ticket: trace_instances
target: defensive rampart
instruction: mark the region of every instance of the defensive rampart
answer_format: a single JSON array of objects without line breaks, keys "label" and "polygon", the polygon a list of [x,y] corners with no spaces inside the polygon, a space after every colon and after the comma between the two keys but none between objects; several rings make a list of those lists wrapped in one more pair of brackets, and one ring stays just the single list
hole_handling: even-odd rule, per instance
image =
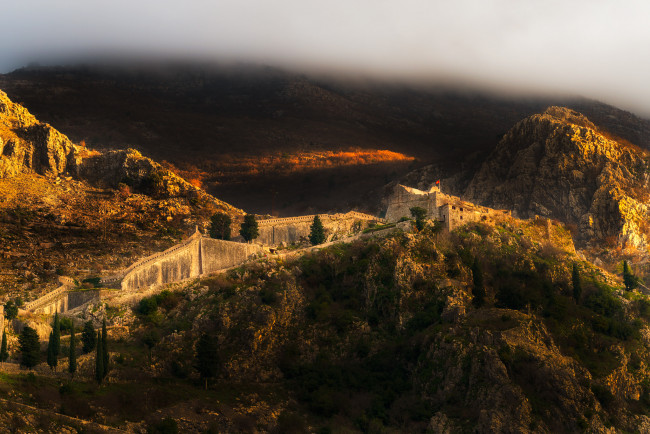
[{"label": "defensive rampart", "polygon": [[386,214],[386,220],[393,222],[399,221],[403,217],[411,217],[410,208],[419,207],[425,209],[427,218],[441,222],[447,230],[451,230],[468,222],[483,222],[492,224],[510,216],[510,211],[496,210],[481,206],[465,201],[458,197],[442,193],[438,187],[433,187],[427,191],[423,191],[398,184],[393,194],[389,199]]},{"label": "defensive rampart", "polygon": [[123,290],[130,291],[157,286],[207,274],[243,263],[255,255],[264,253],[262,248],[258,245],[219,240],[203,237],[198,231],[186,241],[171,248],[143,259],[128,268],[122,280],[121,286]]},{"label": "defensive rampart", "polygon": [[74,279],[64,276],[60,276],[59,279],[61,286],[56,289],[33,301],[25,304],[24,309],[37,313],[52,314],[56,312],[64,312],[68,310],[68,290],[74,287],[75,283]]},{"label": "defensive rampart", "polygon": [[[274,246],[284,242],[288,244],[294,243],[308,237],[310,233],[310,228],[315,216],[316,215],[307,215],[294,217],[258,220],[259,235],[256,241],[265,245]],[[326,231],[327,240],[344,237],[351,234],[357,222],[362,222],[357,229],[361,229],[361,225],[370,221],[379,222],[384,220],[374,216],[353,211],[347,213],[327,214],[318,214]]]}]

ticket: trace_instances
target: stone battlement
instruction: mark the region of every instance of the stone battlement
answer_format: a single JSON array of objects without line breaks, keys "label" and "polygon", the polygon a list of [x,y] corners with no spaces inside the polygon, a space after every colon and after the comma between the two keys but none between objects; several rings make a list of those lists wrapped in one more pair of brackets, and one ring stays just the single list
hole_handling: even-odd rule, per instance
[{"label": "stone battlement", "polygon": [[[258,220],[259,236],[255,241],[265,245],[274,246],[284,243],[291,244],[307,238],[310,232],[310,227],[316,215],[306,215],[293,217]],[[350,235],[354,230],[355,224],[360,227],[359,222],[383,222],[383,219],[367,214],[362,213],[355,211],[350,211],[346,213],[328,214],[318,214],[325,229],[328,239],[332,239]]]},{"label": "stone battlement", "polygon": [[411,217],[410,211],[411,207],[419,207],[427,210],[427,218],[442,222],[447,230],[451,230],[465,223],[481,221],[491,224],[506,217],[510,216],[510,211],[492,209],[465,201],[458,197],[442,193],[438,187],[433,187],[428,191],[424,191],[398,184],[394,193],[388,200],[388,207],[386,213],[386,220],[390,222],[398,221],[403,217]]},{"label": "stone battlement", "polygon": [[[299,216],[283,218],[278,218],[258,220],[258,226],[262,227],[289,224],[300,222],[312,222],[316,215],[306,215],[304,216]],[[383,221],[383,219],[367,214],[362,213],[355,211],[350,211],[346,213],[328,214],[316,214],[323,220],[336,220],[354,218],[365,220],[370,220]]]},{"label": "stone battlement", "polygon": [[142,259],[127,269],[121,283],[122,290],[129,291],[153,287],[186,279],[206,275],[216,271],[238,265],[264,253],[259,245],[220,240],[203,237],[198,231],[193,235],[181,243],[166,250]]}]

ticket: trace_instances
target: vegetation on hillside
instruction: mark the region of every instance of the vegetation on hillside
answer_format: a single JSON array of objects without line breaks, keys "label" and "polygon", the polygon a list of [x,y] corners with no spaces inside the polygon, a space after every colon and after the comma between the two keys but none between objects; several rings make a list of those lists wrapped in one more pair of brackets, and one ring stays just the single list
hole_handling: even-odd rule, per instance
[{"label": "vegetation on hillside", "polygon": [[[576,257],[568,230],[561,225],[511,220],[495,227],[482,224],[465,225],[448,235],[428,226],[413,234],[396,230],[386,235],[333,246],[292,259],[268,259],[146,297],[134,307],[130,334],[112,342],[108,352],[101,343],[111,339],[97,335],[96,354],[80,355],[80,371],[70,388],[50,399],[75,400],[84,394],[87,408],[74,413],[93,420],[109,411],[114,425],[141,420],[145,411],[150,428],[174,418],[180,430],[205,430],[211,425],[225,431],[249,426],[271,431],[335,430],[378,432],[385,428],[411,432],[476,430],[486,432],[503,429],[561,432],[610,427],[629,430],[643,423],[643,415],[650,411],[650,353],[645,339],[650,319],[650,301],[636,291],[625,291],[623,283]],[[166,408],[191,408],[191,398],[200,398],[202,411],[194,415],[192,428]],[[257,395],[235,413],[218,410],[235,398]],[[116,408],[106,400],[120,395],[138,400],[128,408]],[[104,373],[105,354],[112,352],[110,373]],[[234,395],[211,400],[219,390],[231,390]],[[167,386],[177,391],[163,399],[161,393]],[[24,380],[11,380],[25,389]],[[91,387],[93,377],[101,386]]]}]

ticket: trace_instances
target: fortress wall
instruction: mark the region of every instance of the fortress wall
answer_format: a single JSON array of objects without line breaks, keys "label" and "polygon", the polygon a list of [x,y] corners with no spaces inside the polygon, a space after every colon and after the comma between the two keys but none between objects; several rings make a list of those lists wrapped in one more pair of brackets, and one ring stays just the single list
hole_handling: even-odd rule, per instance
[{"label": "fortress wall", "polygon": [[[259,237],[254,241],[270,246],[274,246],[282,243],[291,244],[309,236],[314,216],[307,216],[295,217],[284,219],[272,219],[260,221],[259,228]],[[362,222],[362,226],[369,221],[383,221],[382,219],[369,215],[352,211],[345,214],[319,215],[325,229],[328,240],[348,235],[352,232],[355,223]]]},{"label": "fortress wall", "polygon": [[300,237],[308,237],[310,232],[310,227],[314,218],[305,222],[300,222],[289,224],[281,224],[270,226],[259,226],[259,237],[254,241],[271,246],[277,245],[283,242],[289,244],[290,244],[300,241]]},{"label": "fortress wall", "polygon": [[169,249],[161,254],[156,254],[142,260],[125,275],[122,281],[122,290],[127,291],[133,291],[183,280],[237,265],[246,261],[253,255],[263,253],[263,249],[258,245],[219,240],[194,236],[189,242],[185,242]]},{"label": "fortress wall", "polygon": [[0,336],[4,331],[4,324],[5,320],[4,313],[4,306],[2,305],[0,305]]},{"label": "fortress wall", "polygon": [[440,217],[435,197],[430,197],[430,194],[420,195],[416,195],[405,193],[390,201],[386,213],[386,220],[390,222],[395,222],[404,217],[411,217],[410,207],[420,207],[427,210],[427,216],[433,219],[437,219]]},{"label": "fortress wall", "polygon": [[226,268],[238,265],[248,260],[254,255],[263,253],[263,249],[258,244],[247,244],[207,238],[203,238],[200,243],[200,254],[202,262],[202,274],[211,273]]},{"label": "fortress wall", "polygon": [[95,301],[99,300],[99,290],[86,290],[84,291],[76,291],[68,292],[67,296],[68,298],[68,303],[67,310],[70,310],[80,306],[91,301]]},{"label": "fortress wall", "polygon": [[179,245],[167,250],[161,254],[154,255],[139,262],[137,266],[133,267],[124,277],[121,285],[123,290],[130,291],[144,287],[155,286],[200,275],[199,252],[198,245],[200,241],[197,237],[193,237],[190,241]]}]

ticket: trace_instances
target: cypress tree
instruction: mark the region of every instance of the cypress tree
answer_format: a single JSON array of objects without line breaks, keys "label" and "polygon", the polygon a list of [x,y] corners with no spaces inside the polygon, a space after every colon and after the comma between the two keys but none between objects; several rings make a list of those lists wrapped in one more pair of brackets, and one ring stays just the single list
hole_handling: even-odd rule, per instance
[{"label": "cypress tree", "polygon": [[47,363],[53,371],[55,370],[58,363],[58,359],[55,350],[55,342],[54,331],[52,331],[49,336],[47,351]]},{"label": "cypress tree", "polygon": [[60,321],[58,316],[58,312],[57,312],[54,319],[53,326],[53,354],[56,359],[60,353]]},{"label": "cypress tree", "polygon": [[6,331],[3,330],[2,342],[0,348],[0,362],[4,363],[8,358],[9,354],[8,355],[7,344],[7,340]]},{"label": "cypress tree", "polygon": [[211,218],[211,224],[209,230],[210,237],[217,239],[230,240],[231,236],[231,217],[224,213],[215,213]]},{"label": "cypress tree", "polygon": [[82,350],[84,354],[89,353],[95,349],[96,341],[95,331],[91,320],[84,323],[84,326],[81,339],[83,344]]},{"label": "cypress tree", "polygon": [[77,367],[76,360],[76,340],[74,324],[71,330],[69,350],[69,360],[68,371],[71,375],[72,378],[76,372]]},{"label": "cypress tree", "polygon": [[582,291],[580,274],[579,269],[577,263],[573,263],[572,276],[573,296],[577,304],[580,300]]},{"label": "cypress tree", "polygon": [[19,338],[19,342],[21,354],[21,366],[29,368],[36,366],[40,360],[40,346],[38,334],[34,329],[28,326],[25,326],[22,331]]},{"label": "cypress tree", "polygon": [[476,307],[480,307],[484,305],[485,299],[485,291],[482,270],[476,256],[472,265],[472,270],[473,282],[474,286],[473,291],[474,297],[472,301]]},{"label": "cypress tree", "polygon": [[632,272],[626,259],[623,263],[623,279],[626,291],[630,291],[637,287],[638,281],[636,277]]},{"label": "cypress tree", "polygon": [[427,210],[421,207],[416,206],[409,209],[412,216],[415,220],[415,225],[417,230],[419,231],[423,230],[426,225],[425,221],[427,213]]},{"label": "cypress tree", "polygon": [[54,335],[54,357],[58,357],[61,352],[61,322],[59,319],[59,314],[57,311],[54,315],[54,324],[52,324],[52,332]]},{"label": "cypress tree", "polygon": [[108,344],[106,324],[106,320],[103,318],[102,331],[102,339],[101,341],[102,345],[103,367],[103,379],[107,376],[109,369],[109,359]]},{"label": "cypress tree", "polygon": [[253,214],[246,214],[243,222],[240,229],[240,234],[244,239],[244,240],[248,242],[258,237],[259,235],[258,224]]},{"label": "cypress tree", "polygon": [[312,225],[310,226],[310,230],[309,239],[312,245],[317,245],[321,244],[325,242],[326,238],[323,225],[318,215],[315,215],[313,221]]},{"label": "cypress tree", "polygon": [[205,380],[205,388],[207,391],[208,382],[208,378],[216,376],[220,365],[219,355],[216,341],[207,334],[202,334],[197,344],[196,363],[196,368],[200,374],[201,378]]},{"label": "cypress tree", "polygon": [[103,346],[101,340],[101,335],[99,331],[97,334],[97,339],[95,363],[95,378],[97,382],[101,385],[103,378],[104,373],[103,360],[103,356],[102,352]]}]

